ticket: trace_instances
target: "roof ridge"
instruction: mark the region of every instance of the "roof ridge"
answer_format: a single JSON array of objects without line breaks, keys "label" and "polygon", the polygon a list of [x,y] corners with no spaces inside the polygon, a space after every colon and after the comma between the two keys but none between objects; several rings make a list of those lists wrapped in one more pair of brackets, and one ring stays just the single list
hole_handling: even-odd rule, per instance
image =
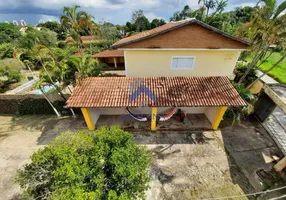
[{"label": "roof ridge", "polygon": [[[112,45],[112,48],[118,48],[118,47],[139,41],[156,36],[170,31],[177,28],[190,24],[195,23],[205,28],[213,31],[224,36],[236,41],[249,45],[249,42],[245,40],[241,39],[240,39],[229,34],[216,28],[196,19],[197,18],[190,18],[183,20],[174,22],[170,22],[161,26],[157,27],[153,29],[138,33],[129,37],[124,38],[118,41]],[[164,27],[169,25],[171,24],[173,25],[168,28],[164,28]],[[145,34],[149,32],[151,34]],[[136,36],[140,36],[138,37],[136,39]]]}]

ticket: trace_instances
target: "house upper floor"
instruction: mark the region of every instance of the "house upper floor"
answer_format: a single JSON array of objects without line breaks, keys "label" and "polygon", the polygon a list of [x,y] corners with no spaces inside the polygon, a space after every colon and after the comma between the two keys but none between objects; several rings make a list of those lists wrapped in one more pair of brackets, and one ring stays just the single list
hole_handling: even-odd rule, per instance
[{"label": "house upper floor", "polygon": [[112,47],[117,50],[113,52],[121,52],[121,58],[117,58],[111,59],[109,56],[109,61],[114,62],[121,62],[124,66],[126,76],[228,76],[232,75],[235,66],[241,52],[248,49],[249,45],[246,41],[236,38],[217,29],[195,19],[190,19],[181,21],[169,23],[151,30],[139,33],[116,42]]}]

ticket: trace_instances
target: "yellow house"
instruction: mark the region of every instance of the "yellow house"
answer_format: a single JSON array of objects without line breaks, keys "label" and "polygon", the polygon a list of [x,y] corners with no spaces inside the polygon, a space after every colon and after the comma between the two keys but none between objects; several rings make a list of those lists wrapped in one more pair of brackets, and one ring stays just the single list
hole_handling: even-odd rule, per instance
[{"label": "yellow house", "polygon": [[123,51],[126,77],[116,77],[88,78],[83,81],[81,85],[77,86],[73,94],[67,103],[68,107],[80,107],[82,111],[89,129],[95,129],[95,125],[100,115],[120,115],[130,108],[141,114],[151,114],[150,120],[152,130],[156,130],[157,119],[158,113],[166,113],[169,108],[180,108],[184,113],[189,114],[199,113],[205,115],[212,125],[213,129],[217,129],[227,108],[231,106],[244,106],[245,102],[241,98],[228,79],[231,75],[241,52],[247,49],[249,45],[247,42],[234,37],[206,24],[194,19],[189,19],[181,21],[169,23],[151,30],[139,33],[116,42],[112,47],[118,51]]}]

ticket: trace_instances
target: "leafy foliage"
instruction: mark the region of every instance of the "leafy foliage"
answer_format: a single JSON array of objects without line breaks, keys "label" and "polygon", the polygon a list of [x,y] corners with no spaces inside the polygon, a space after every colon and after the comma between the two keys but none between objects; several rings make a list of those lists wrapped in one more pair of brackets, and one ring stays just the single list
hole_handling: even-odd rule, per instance
[{"label": "leafy foliage", "polygon": [[66,32],[64,28],[59,23],[55,21],[46,21],[48,22],[38,24],[37,26],[39,27],[43,27],[48,29],[58,34],[57,35],[58,40],[65,40],[66,38]]},{"label": "leafy foliage", "polygon": [[106,128],[104,127],[94,132],[83,131],[71,132],[65,132],[56,138],[47,146],[34,153],[31,158],[32,162],[24,166],[17,174],[16,180],[24,190],[26,198],[57,199],[108,199],[112,200],[121,199],[133,199],[144,198],[144,192],[148,187],[148,183],[150,179],[148,172],[148,167],[151,161],[151,153],[143,146],[139,146],[134,143],[133,136],[117,127]]},{"label": "leafy foliage", "polygon": [[0,89],[7,85],[8,84],[20,81],[22,76],[21,75],[19,64],[18,65],[12,62],[12,63],[8,61],[3,61],[5,62],[1,62],[0,67]]},{"label": "leafy foliage", "polygon": [[21,34],[19,30],[19,27],[12,24],[4,23],[0,23],[0,44],[14,42],[12,41],[16,40],[16,39],[21,37]]},{"label": "leafy foliage", "polygon": [[0,44],[0,59],[12,58],[13,56],[14,49],[14,45],[11,43],[4,43]]},{"label": "leafy foliage", "polygon": [[51,31],[48,29],[42,28],[40,31],[36,30],[32,30],[27,32],[24,36],[19,39],[17,43],[17,47],[20,48],[32,49],[35,45],[43,45],[49,47],[55,47],[57,42],[57,36],[55,32]]},{"label": "leafy foliage", "polygon": [[151,29],[161,26],[165,24],[166,24],[165,20],[156,18],[154,18],[151,23]]},{"label": "leafy foliage", "polygon": [[102,25],[101,28],[101,32],[103,36],[104,39],[108,41],[112,41],[113,43],[120,39],[121,39],[121,34],[119,30],[114,26],[106,25]]},{"label": "leafy foliage", "polygon": [[[237,66],[239,67],[235,68],[234,75],[235,73],[235,77],[234,81],[237,83],[241,78],[246,71],[247,69],[247,64],[243,64],[242,66]],[[251,70],[248,74],[245,80],[245,85],[247,85],[256,79],[256,74],[254,69],[251,69]]]}]

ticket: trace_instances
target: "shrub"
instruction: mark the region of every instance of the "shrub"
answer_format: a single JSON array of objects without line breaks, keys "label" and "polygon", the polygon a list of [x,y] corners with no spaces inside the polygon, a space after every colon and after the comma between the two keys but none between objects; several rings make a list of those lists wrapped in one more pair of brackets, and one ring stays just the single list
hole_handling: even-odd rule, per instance
[{"label": "shrub", "polygon": [[110,199],[114,200],[119,199],[133,199],[144,198],[144,191],[149,188],[148,183],[150,179],[148,172],[148,167],[151,161],[151,153],[143,146],[139,146],[135,144],[133,137],[130,133],[124,131],[117,127],[106,128],[104,127],[95,132],[91,132],[83,130],[75,132],[65,132],[56,138],[46,147],[37,151],[31,156],[32,162],[26,165],[17,172],[16,181],[24,190],[24,197],[28,198],[43,199]]},{"label": "shrub", "polygon": [[[237,83],[244,74],[247,69],[247,65],[242,65],[238,64],[240,65],[235,69],[234,73],[235,75],[235,79],[233,80]],[[246,77],[244,84],[247,85],[252,82],[257,78],[256,75],[254,68],[253,70],[252,68]]]},{"label": "shrub", "polygon": [[19,65],[19,63],[11,62],[7,60],[6,60],[0,63],[0,89],[1,89],[7,85],[11,83],[18,82],[20,81],[22,76],[20,70],[21,69]]},{"label": "shrub", "polygon": [[0,45],[0,59],[11,58],[13,57],[14,45],[10,43],[4,43]]}]

